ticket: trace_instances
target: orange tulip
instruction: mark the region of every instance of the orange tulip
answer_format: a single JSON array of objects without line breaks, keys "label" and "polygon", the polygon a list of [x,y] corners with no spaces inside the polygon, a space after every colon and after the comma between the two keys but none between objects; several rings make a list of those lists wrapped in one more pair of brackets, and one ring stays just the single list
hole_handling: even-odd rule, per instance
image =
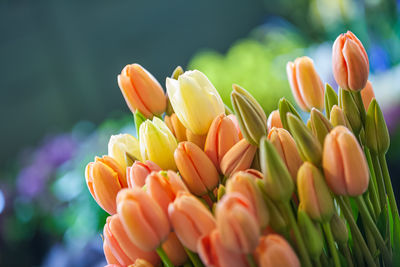
[{"label": "orange tulip", "polygon": [[239,123],[236,116],[233,114],[229,114],[227,117],[233,122],[237,130],[238,136],[239,136],[239,140],[241,140],[243,137],[243,135],[240,129]]},{"label": "orange tulip", "polygon": [[365,156],[355,136],[346,128],[342,126],[336,126],[326,137],[324,146],[322,163],[326,179],[328,185],[335,194],[340,195],[358,196],[364,193],[368,187],[369,179],[369,174]]},{"label": "orange tulip", "polygon": [[239,141],[238,131],[233,121],[224,114],[222,114],[215,118],[210,127],[206,140],[204,150],[205,152],[212,161],[218,170],[221,161],[223,157],[231,147]]},{"label": "orange tulip", "polygon": [[103,250],[106,260],[108,264],[107,266],[120,266],[120,263],[114,255],[109,246],[107,243],[108,242],[103,242]]},{"label": "orange tulip", "polygon": [[293,94],[298,105],[305,111],[310,111],[314,107],[320,110],[324,109],[324,87],[321,79],[314,67],[313,60],[308,57],[301,57],[292,62],[287,62],[287,74],[288,78]]},{"label": "orange tulip", "polygon": [[176,164],[181,175],[185,183],[192,193],[200,196],[205,194],[209,191],[212,191],[217,185],[219,181],[219,175],[213,163],[203,151],[196,145],[190,142],[186,141],[180,143],[175,151],[174,156]]},{"label": "orange tulip", "polygon": [[164,118],[165,123],[171,131],[174,136],[176,137],[178,142],[186,141],[187,140],[186,133],[186,129],[180,121],[176,114],[174,113],[169,116],[167,114]]},{"label": "orange tulip", "polygon": [[242,139],[232,147],[228,151],[221,160],[220,165],[221,172],[226,176],[230,176],[235,172],[248,169],[251,165],[255,154],[257,150],[256,146],[250,144],[246,139]]},{"label": "orange tulip", "polygon": [[165,172],[153,172],[147,176],[146,181],[146,190],[149,195],[156,201],[165,213],[168,216],[168,205],[175,200],[176,196],[180,191],[184,191],[188,192],[188,190],[183,182],[181,178],[178,174],[172,171]]},{"label": "orange tulip", "polygon": [[255,253],[258,266],[263,267],[277,266],[282,267],[300,267],[300,262],[296,254],[292,248],[284,238],[279,235],[275,234],[269,234],[269,235],[261,237],[260,241]]},{"label": "orange tulip", "polygon": [[370,81],[367,81],[366,85],[362,91],[361,89],[361,94],[362,100],[365,110],[368,110],[369,105],[371,102],[373,98],[375,98],[374,90],[373,89],[372,85]]},{"label": "orange tulip", "polygon": [[170,259],[174,266],[182,266],[188,259],[187,255],[182,245],[174,232],[171,232],[168,237],[167,239],[162,245],[163,250],[164,250],[168,257]]},{"label": "orange tulip", "polygon": [[267,121],[267,126],[268,132],[272,130],[271,129],[275,127],[278,128],[283,128],[283,126],[280,117],[279,110],[275,110],[270,113],[270,114]]},{"label": "orange tulip", "polygon": [[351,31],[346,31],[348,32],[338,36],[333,45],[332,57],[333,73],[337,83],[342,89],[349,90],[358,91],[364,88],[367,82],[369,73],[369,62],[367,54],[361,42]]},{"label": "orange tulip", "polygon": [[170,225],[167,217],[161,208],[145,191],[139,188],[135,188],[131,189],[124,189],[119,192],[117,198],[117,210],[127,235],[133,243],[143,251],[153,251],[166,239],[170,231]]},{"label": "orange tulip", "polygon": [[210,267],[247,267],[248,263],[244,254],[234,252],[228,249],[224,246],[222,242],[222,238],[219,232],[216,229],[209,234],[204,236],[199,240],[198,247],[198,252],[201,259],[205,266]]},{"label": "orange tulip", "polygon": [[277,128],[273,127],[268,135],[268,138],[273,145],[287,167],[295,183],[297,179],[297,172],[301,165],[303,161],[302,161],[298,150],[295,142],[293,138],[288,131],[282,128]]},{"label": "orange tulip", "polygon": [[168,210],[169,217],[173,228],[178,238],[184,246],[197,253],[197,243],[201,236],[205,235],[211,232],[216,226],[215,220],[213,216],[206,206],[202,202],[192,195],[181,191],[176,198],[175,201],[170,204]]},{"label": "orange tulip", "polygon": [[153,117],[153,114],[160,115],[165,111],[167,103],[167,99],[161,86],[159,83],[148,71],[138,64],[132,64],[125,66],[120,75],[118,75],[118,84],[129,108],[134,114],[138,109],[145,117],[149,118]]},{"label": "orange tulip", "polygon": [[143,259],[137,259],[134,264],[129,266],[130,267],[155,267],[152,264],[147,261]]},{"label": "orange tulip", "polygon": [[[159,258],[155,251],[149,252],[145,252],[140,249],[128,238],[118,214],[108,217],[105,225],[103,233],[104,237],[104,249],[107,260],[109,260],[116,265],[115,258],[121,266],[127,266],[133,263],[138,259],[144,259],[154,265],[157,265],[159,261]],[[110,249],[106,253],[106,249]]]},{"label": "orange tulip", "polygon": [[228,249],[235,252],[247,254],[252,253],[257,246],[260,233],[260,228],[257,221],[256,212],[252,204],[241,193],[232,192],[228,194],[225,194],[217,204],[215,214],[216,212],[216,218],[217,228],[220,234],[222,244]]},{"label": "orange tulip", "polygon": [[148,175],[153,171],[161,171],[161,169],[158,165],[153,162],[149,160],[148,160],[144,162],[136,161],[135,162],[131,167],[127,167],[126,176],[127,174],[127,181],[128,187],[132,188],[135,187],[141,187],[145,184],[145,180]]},{"label": "orange tulip", "polygon": [[207,135],[205,134],[201,135],[195,134],[188,129],[186,129],[187,142],[188,141],[189,141],[195,144],[200,148],[203,150],[205,143]]},{"label": "orange tulip", "polygon": [[102,158],[96,157],[94,162],[90,162],[86,167],[85,174],[86,182],[89,190],[93,197],[99,205],[102,208],[111,215],[116,213],[116,205],[115,200],[118,193],[122,188],[127,187],[127,184],[125,172],[121,167],[115,160],[108,156],[103,156]]}]

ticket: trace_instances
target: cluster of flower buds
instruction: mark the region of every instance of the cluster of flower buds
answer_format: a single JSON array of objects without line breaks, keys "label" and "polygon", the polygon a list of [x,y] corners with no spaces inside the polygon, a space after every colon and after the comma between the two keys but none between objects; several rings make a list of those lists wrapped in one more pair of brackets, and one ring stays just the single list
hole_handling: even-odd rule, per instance
[{"label": "cluster of flower buds", "polygon": [[[118,83],[128,105],[134,115],[139,139],[126,133],[110,137],[107,155],[90,162],[86,168],[86,181],[90,192],[100,207],[110,214],[104,226],[104,253],[109,266],[167,266],[212,266],[217,267],[266,266],[373,266],[394,264],[392,247],[400,246],[400,221],[385,158],[389,145],[388,130],[368,79],[369,64],[367,55],[363,46],[353,33],[348,32],[339,36],[333,46],[333,69],[335,78],[340,87],[338,93],[329,85],[324,86],[310,58],[302,57],[287,64],[288,80],[298,107],[311,114],[307,124],[290,102],[282,97],[277,108],[267,116],[255,98],[246,89],[234,84],[231,96],[233,114],[229,113],[215,87],[203,73],[197,70],[184,72],[179,66],[166,81],[166,94],[155,78],[139,64],[127,65],[118,77]],[[385,232],[389,227],[389,221],[393,222],[395,230]]]}]

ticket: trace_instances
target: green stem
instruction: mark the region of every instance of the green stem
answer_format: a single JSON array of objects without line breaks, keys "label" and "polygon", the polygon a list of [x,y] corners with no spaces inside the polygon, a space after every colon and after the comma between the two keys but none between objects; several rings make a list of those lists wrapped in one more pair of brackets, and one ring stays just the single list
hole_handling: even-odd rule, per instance
[{"label": "green stem", "polygon": [[307,252],[305,245],[298,227],[292,210],[290,206],[289,202],[287,202],[283,204],[284,211],[285,211],[289,220],[290,225],[292,229],[296,240],[296,244],[302,261],[303,266],[310,267],[312,266],[311,261]]},{"label": "green stem", "polygon": [[356,266],[364,266],[364,261],[361,249],[360,242],[358,239],[353,236],[353,253],[355,257]]},{"label": "green stem", "polygon": [[324,230],[327,240],[327,241],[331,256],[333,257],[334,265],[335,267],[339,267],[341,266],[338,253],[337,254],[337,249],[335,243],[331,230],[330,224],[329,221],[327,222],[322,223],[322,226]]},{"label": "green stem", "polygon": [[[370,250],[372,254],[375,259],[375,262],[378,266],[379,264],[379,258],[375,256],[377,256],[377,249],[375,240],[371,232],[368,228],[364,226],[365,230],[365,233],[368,245]],[[364,223],[364,220],[363,221]]]},{"label": "green stem", "polygon": [[247,254],[246,257],[248,263],[250,267],[257,267],[257,265],[254,258],[252,254]]},{"label": "green stem", "polygon": [[159,256],[166,267],[174,267],[174,266],[161,246],[157,248],[156,251]]},{"label": "green stem", "polygon": [[344,255],[346,259],[347,265],[349,267],[354,267],[353,261],[351,255],[350,249],[349,248],[348,243],[343,243],[345,244],[340,244],[340,249]]},{"label": "green stem", "polygon": [[385,157],[384,153],[383,155],[382,153],[379,157],[380,164],[383,172],[383,175],[385,184],[386,192],[387,192],[391,210],[392,214],[392,215],[394,219],[399,218],[399,213],[396,201],[394,194],[392,185]]},{"label": "green stem", "polygon": [[217,199],[212,191],[208,191],[207,189],[207,193],[211,200],[211,201],[215,203],[216,201],[217,203]]},{"label": "green stem", "polygon": [[377,185],[376,177],[373,165],[372,163],[371,154],[369,150],[366,146],[364,146],[364,150],[366,157],[370,173],[371,181],[370,179],[369,187],[368,191],[370,192],[371,201],[375,211],[376,217],[378,217],[381,211],[381,209],[378,198]]},{"label": "green stem", "polygon": [[378,160],[377,155],[372,155],[372,160],[376,176],[376,179],[378,188],[379,198],[381,209],[383,209],[386,205],[386,195],[383,178],[380,165]]},{"label": "green stem", "polygon": [[352,213],[349,209],[342,197],[338,196],[336,199],[340,206],[350,227],[351,232],[353,236],[354,241],[358,242],[359,247],[363,254],[367,262],[368,266],[376,266],[374,260],[362,235],[355,221],[354,220]]},{"label": "green stem", "polygon": [[365,224],[365,227],[369,229],[374,237],[377,244],[382,254],[385,263],[389,266],[391,265],[391,256],[381,235],[377,227],[373,221],[369,213],[363,198],[361,197],[363,196],[356,196],[355,199],[360,213]]},{"label": "green stem", "polygon": [[204,267],[204,266],[198,255],[185,247],[184,248],[184,249],[186,253],[191,261],[193,263],[194,267]]},{"label": "green stem", "polygon": [[329,264],[327,256],[324,251],[323,251],[320,257],[320,259],[322,263],[323,266],[328,266],[331,264]]},{"label": "green stem", "polygon": [[364,107],[361,95],[361,91],[355,91],[357,92],[353,92],[354,99],[358,108],[363,126],[365,126],[366,116],[366,114],[365,107]]},{"label": "green stem", "polygon": [[368,210],[372,217],[375,223],[377,220],[377,216],[375,215],[375,211],[372,204],[369,196],[369,192],[368,191],[364,193],[363,197],[365,202],[366,202]]},{"label": "green stem", "polygon": [[322,267],[320,257],[315,258],[313,260],[314,266],[318,267]]}]

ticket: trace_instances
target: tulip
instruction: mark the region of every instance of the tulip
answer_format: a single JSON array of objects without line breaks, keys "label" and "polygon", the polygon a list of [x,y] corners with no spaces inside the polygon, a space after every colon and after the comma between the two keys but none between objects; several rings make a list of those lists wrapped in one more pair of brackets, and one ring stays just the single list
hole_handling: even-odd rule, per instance
[{"label": "tulip", "polygon": [[110,214],[116,214],[116,205],[115,200],[118,193],[122,188],[127,187],[127,184],[125,172],[119,164],[115,160],[108,156],[104,156],[101,158],[96,157],[94,162],[91,162],[86,166],[85,175],[87,185],[90,192],[100,207]]},{"label": "tulip", "polygon": [[339,105],[343,110],[355,135],[358,136],[363,126],[362,124],[361,113],[351,92],[344,90],[340,88],[339,91]]},{"label": "tulip", "polygon": [[330,188],[335,194],[340,195],[358,196],[364,193],[368,187],[369,179],[369,172],[364,154],[354,135],[346,128],[342,126],[337,126],[328,134],[325,140],[323,152],[323,158],[322,163],[327,183]]},{"label": "tulip", "polygon": [[197,70],[192,71],[187,71],[183,74],[179,76],[177,80],[169,78],[166,79],[166,85],[169,98],[172,106],[179,119],[185,127],[195,134],[200,135],[206,134],[214,118],[225,111],[225,106],[220,96],[215,88],[204,74]]},{"label": "tulip", "polygon": [[169,206],[168,209],[169,218],[176,234],[181,243],[191,251],[197,252],[197,244],[199,239],[203,236],[211,232],[216,226],[215,220],[213,216],[206,206],[198,199],[189,193],[180,192],[175,199]]},{"label": "tulip", "polygon": [[311,129],[313,133],[318,139],[322,147],[324,140],[327,134],[331,131],[333,127],[330,122],[321,112],[314,108],[311,111],[310,122],[311,120]]},{"label": "tulip", "polygon": [[333,200],[328,187],[325,182],[324,178],[322,174],[317,167],[306,161],[300,168],[298,172],[297,184],[298,186],[298,191],[300,202],[303,208],[307,213],[311,219],[321,222],[329,222],[334,212]]},{"label": "tulip", "polygon": [[367,81],[366,85],[362,91],[361,89],[361,95],[363,104],[366,111],[367,111],[370,104],[373,98],[375,98],[374,90],[373,89],[372,85],[370,81]]},{"label": "tulip", "polygon": [[338,216],[335,212],[330,222],[331,230],[333,234],[335,241],[339,244],[346,244],[349,238],[348,230],[347,228],[346,221]]},{"label": "tulip", "polygon": [[233,145],[235,145],[239,140],[238,132],[233,121],[227,117],[224,113],[215,118],[210,127],[206,140],[205,144],[204,151],[207,155],[212,161],[217,169],[220,170],[220,163],[223,157]]},{"label": "tulip", "polygon": [[132,164],[134,160],[141,160],[139,141],[133,136],[129,134],[120,134],[118,135],[111,135],[108,145],[108,155],[117,161],[122,168],[126,169],[127,166]]},{"label": "tulip", "polygon": [[132,188],[135,187],[141,187],[145,184],[145,180],[148,175],[153,171],[157,171],[155,172],[161,171],[161,169],[158,165],[153,162],[149,160],[145,162],[135,161],[133,165],[131,167],[127,167],[126,176],[127,174],[127,181],[128,187]]},{"label": "tulip", "polygon": [[228,250],[222,243],[222,238],[219,232],[216,229],[209,234],[204,236],[200,240],[198,244],[198,252],[200,257],[202,261],[207,267],[211,266],[216,267],[247,267],[248,265],[245,255]]},{"label": "tulip", "polygon": [[230,114],[226,116],[234,123],[234,124],[238,134],[239,138],[240,141],[243,137],[243,133],[242,135],[240,128],[239,123],[235,115],[234,114]]},{"label": "tulip", "polygon": [[188,258],[183,246],[182,245],[179,241],[175,233],[171,232],[168,237],[167,239],[162,245],[163,250],[164,250],[168,257],[170,259],[174,266],[180,266],[184,265],[185,262],[187,262]]},{"label": "tulip", "polygon": [[330,113],[330,121],[333,127],[341,125],[351,130],[350,122],[348,120],[345,114],[344,113],[343,109],[342,109],[336,105],[334,105]]},{"label": "tulip", "polygon": [[308,57],[301,57],[292,62],[288,62],[286,67],[288,79],[294,96],[296,101],[302,110],[306,111],[310,111],[314,107],[320,110],[324,109],[324,87],[321,79],[315,69],[314,64],[312,59]]},{"label": "tulip", "polygon": [[365,145],[375,154],[380,155],[384,155],[388,151],[390,144],[390,138],[387,126],[381,110],[379,105],[375,99],[373,99],[370,104],[367,112],[365,128]]},{"label": "tulip", "polygon": [[268,139],[274,146],[279,155],[285,164],[294,182],[296,182],[297,178],[297,172],[301,165],[303,161],[302,161],[295,142],[293,138],[288,131],[282,128],[277,128],[273,127],[270,131],[268,135]]},{"label": "tulip", "polygon": [[314,224],[306,212],[300,208],[298,210],[298,224],[305,244],[308,252],[313,259],[318,259],[323,251],[324,243],[321,234],[319,230]]},{"label": "tulip", "polygon": [[217,185],[219,181],[219,175],[213,163],[201,149],[196,145],[190,142],[186,141],[180,143],[175,151],[174,155],[176,164],[181,175],[185,183],[192,193],[200,196],[212,191]]},{"label": "tulip", "polygon": [[[117,260],[119,264],[123,266],[127,266],[133,263],[138,259],[144,259],[154,265],[157,265],[159,261],[157,254],[153,251],[149,252],[144,252],[133,243],[129,239],[118,214],[108,217],[105,225],[103,233],[105,241],[113,257]],[[107,251],[106,257],[111,258],[110,261],[113,261],[108,252]]]},{"label": "tulip", "polygon": [[286,240],[279,235],[275,234],[270,234],[261,238],[258,246],[255,253],[258,266],[263,267],[275,266],[286,267],[300,267],[300,262],[296,254]]},{"label": "tulip", "polygon": [[220,234],[222,244],[228,249],[235,252],[247,254],[252,253],[257,246],[260,235],[260,228],[258,224],[254,208],[250,202],[240,193],[233,192],[228,194],[227,194],[217,203],[215,212],[216,218],[217,228]]},{"label": "tulip", "polygon": [[138,64],[131,64],[126,66],[125,66],[120,75],[118,75],[118,84],[129,108],[134,114],[138,109],[146,118],[151,118],[153,114],[160,115],[166,110],[166,97],[160,84],[148,71]]},{"label": "tulip", "polygon": [[364,88],[368,79],[369,71],[369,62],[367,54],[360,40],[350,31],[347,32],[338,36],[333,45],[332,57],[333,73],[337,84],[342,88],[346,90],[358,91]]},{"label": "tulip", "polygon": [[227,182],[226,188],[226,192],[229,193],[236,192],[242,194],[251,204],[255,213],[260,229],[264,229],[268,225],[269,219],[269,214],[261,192],[256,183],[256,181],[262,174],[254,170],[258,175],[254,175],[248,172],[241,171],[234,174]]},{"label": "tulip", "polygon": [[146,192],[138,188],[134,188],[132,189],[124,189],[119,192],[117,196],[117,210],[127,235],[133,243],[143,251],[152,251],[159,247],[161,243],[165,240],[170,232],[170,225],[167,217],[163,211],[158,205],[156,201],[151,198]]},{"label": "tulip", "polygon": [[267,121],[267,126],[268,132],[272,130],[271,129],[275,127],[276,128],[283,128],[283,126],[280,118],[279,111],[280,110],[275,110],[270,113],[270,114]]},{"label": "tulip", "polygon": [[246,139],[242,139],[232,147],[228,151],[221,160],[220,164],[220,168],[223,174],[228,177],[235,172],[248,169],[251,165],[257,149],[257,147],[248,143]]},{"label": "tulip", "polygon": [[324,103],[326,114],[328,119],[330,119],[330,113],[334,105],[338,105],[338,96],[332,87],[328,84],[326,84],[325,89]]},{"label": "tulip", "polygon": [[291,103],[283,97],[284,98],[281,98],[278,104],[279,115],[282,123],[283,128],[290,132],[292,132],[291,131],[288,124],[287,117],[288,113],[292,114],[297,117],[301,120],[301,118],[297,111]]},{"label": "tulip", "polygon": [[109,246],[107,243],[108,242],[103,242],[103,250],[106,260],[108,264],[107,266],[119,266],[120,264],[120,263],[114,255]]},{"label": "tulip", "polygon": [[205,144],[206,138],[207,135],[199,135],[195,134],[189,130],[187,128],[186,131],[187,141],[189,141],[195,144],[200,148],[203,150]]},{"label": "tulip", "polygon": [[130,267],[155,267],[152,264],[147,261],[143,259],[137,259],[133,265],[129,266]]},{"label": "tulip", "polygon": [[146,190],[149,195],[156,201],[165,213],[168,216],[168,205],[174,201],[178,192],[183,191],[189,192],[182,180],[176,172],[170,171],[166,172],[153,172],[147,176],[146,181]]},{"label": "tulip", "polygon": [[178,118],[175,113],[174,113],[169,116],[167,114],[164,118],[165,123],[168,127],[172,133],[176,138],[178,142],[186,141],[187,140],[186,133],[186,129],[183,125]]},{"label": "tulip", "polygon": [[156,117],[154,117],[152,121],[148,120],[141,124],[139,132],[140,136],[140,149],[142,157],[142,160],[151,160],[163,169],[167,170],[169,169],[176,170],[176,167],[174,159],[173,154],[177,146],[177,143],[175,138],[163,121]]}]

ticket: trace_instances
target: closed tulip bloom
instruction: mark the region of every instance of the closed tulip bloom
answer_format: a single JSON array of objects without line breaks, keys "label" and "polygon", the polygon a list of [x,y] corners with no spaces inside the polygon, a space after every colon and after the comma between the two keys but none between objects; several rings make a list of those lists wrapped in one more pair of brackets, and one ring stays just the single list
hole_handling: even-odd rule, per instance
[{"label": "closed tulip bloom", "polygon": [[226,116],[234,123],[234,124],[237,130],[238,136],[239,136],[239,140],[241,140],[243,137],[243,135],[240,129],[240,126],[236,116],[234,114],[230,114]]},{"label": "closed tulip bloom", "polygon": [[127,167],[126,173],[127,177],[127,181],[128,187],[132,188],[135,187],[142,187],[145,183],[146,177],[153,171],[157,172],[162,170],[161,169],[158,165],[153,162],[149,160],[148,160],[144,162],[136,161],[134,163],[131,167]]},{"label": "closed tulip bloom", "polygon": [[144,190],[137,188],[125,189],[120,191],[117,197],[117,210],[125,230],[128,236],[133,243],[143,251],[153,251],[166,239],[170,231],[170,225],[167,217],[163,211],[158,205],[156,201],[151,198]]},{"label": "closed tulip bloom", "polygon": [[240,253],[248,254],[253,252],[257,246],[260,235],[260,228],[257,221],[256,212],[250,202],[240,193],[233,192],[226,195],[217,203],[215,214],[216,213],[217,228],[220,233],[222,244],[228,249]]},{"label": "closed tulip bloom", "polygon": [[342,126],[337,126],[326,136],[323,152],[323,158],[322,163],[327,183],[333,192],[338,195],[358,196],[364,193],[368,187],[369,179],[369,174],[365,156],[355,136],[346,128]]},{"label": "closed tulip bloom", "polygon": [[172,171],[168,171],[166,172],[153,172],[147,176],[146,181],[146,191],[159,205],[162,208],[166,215],[168,215],[168,205],[175,200],[176,196],[180,191],[184,191],[189,192],[182,180],[180,176],[176,173]]},{"label": "closed tulip bloom", "polygon": [[300,267],[300,262],[296,254],[292,248],[284,238],[279,235],[275,234],[271,234],[262,237],[256,250],[256,259],[259,267],[265,267],[276,266],[283,267]]},{"label": "closed tulip bloom", "polygon": [[212,161],[218,170],[219,170],[220,163],[223,157],[232,146],[236,144],[239,140],[238,132],[233,121],[224,114],[221,114],[215,118],[213,122],[210,127],[206,140],[205,144],[204,151]]},{"label": "closed tulip bloom", "polygon": [[169,116],[167,114],[164,118],[165,123],[168,127],[172,133],[176,138],[178,142],[186,141],[187,140],[186,133],[186,129],[180,121],[178,117],[177,117],[175,113],[174,113]]},{"label": "closed tulip bloom", "polygon": [[156,117],[154,117],[152,121],[148,120],[141,124],[139,132],[140,138],[140,149],[142,157],[142,160],[150,160],[157,164],[161,168],[165,170],[176,170],[176,167],[173,154],[177,146],[177,143],[175,138],[171,132],[162,120]]},{"label": "closed tulip bloom", "polygon": [[195,134],[200,135],[206,134],[214,118],[225,111],[224,104],[220,96],[215,88],[204,74],[196,69],[192,71],[187,71],[183,74],[179,76],[177,80],[169,78],[166,79],[166,85],[169,98],[172,106],[179,119],[185,127]]},{"label": "closed tulip bloom", "polygon": [[129,239],[118,214],[108,217],[105,225],[103,233],[105,241],[111,252],[113,257],[117,260],[119,264],[123,266],[127,266],[133,263],[138,259],[144,259],[154,265],[157,265],[159,261],[159,257],[154,251],[148,252],[144,252],[139,248]]},{"label": "closed tulip bloom", "polygon": [[322,147],[324,140],[327,134],[331,131],[333,127],[328,119],[318,110],[314,108],[311,110],[310,121],[311,130],[313,133],[318,139]]},{"label": "closed tulip bloom", "polygon": [[272,130],[272,128],[283,128],[283,126],[280,118],[279,111],[280,110],[275,110],[270,113],[270,114],[267,121],[267,126],[268,132]]},{"label": "closed tulip bloom", "polygon": [[275,127],[270,130],[268,137],[269,141],[273,144],[281,158],[285,164],[292,177],[295,183],[297,179],[297,172],[303,162],[298,151],[296,144],[293,138],[288,131],[282,128],[275,128]]},{"label": "closed tulip bloom", "polygon": [[160,115],[165,111],[167,102],[166,97],[160,84],[148,71],[138,64],[131,64],[126,66],[118,77],[118,84],[128,106],[133,114],[138,109],[145,117],[149,118],[153,117],[153,114]]},{"label": "closed tulip bloom", "polygon": [[120,264],[120,263],[117,259],[113,254],[113,253],[110,248],[107,242],[103,242],[103,250],[106,260],[108,264],[107,266],[119,266]]},{"label": "closed tulip bloom", "polygon": [[372,83],[369,81],[368,80],[363,90],[361,90],[361,94],[362,100],[365,110],[368,110],[369,105],[371,102],[374,97],[375,99],[374,89],[373,91]]},{"label": "closed tulip bloom", "polygon": [[188,261],[188,258],[183,246],[182,245],[174,232],[171,232],[168,236],[167,240],[162,244],[162,247],[166,254],[173,264],[175,266],[180,266],[184,265],[184,263]]},{"label": "closed tulip bloom", "polygon": [[195,144],[200,148],[203,150],[205,143],[207,135],[206,134],[202,135],[199,135],[195,134],[188,129],[186,129],[187,142],[188,141],[189,141]]},{"label": "closed tulip bloom", "polygon": [[321,79],[315,69],[314,64],[312,59],[308,57],[301,57],[292,62],[288,62],[286,67],[288,79],[294,96],[296,101],[302,110],[306,111],[310,111],[314,107],[320,110],[324,109],[324,87]]},{"label": "closed tulip bloom", "polygon": [[213,216],[206,206],[198,199],[189,193],[180,192],[172,204],[170,204],[168,210],[169,217],[173,228],[178,238],[184,246],[192,251],[197,252],[197,241],[203,236],[211,232],[216,226],[215,220]]},{"label": "closed tulip bloom", "polygon": [[116,214],[116,205],[115,201],[118,193],[122,188],[127,187],[126,175],[124,170],[115,160],[108,156],[104,156],[101,158],[96,157],[94,162],[90,162],[86,167],[85,174],[86,182],[89,190],[93,197],[99,205],[103,209],[110,214]]},{"label": "closed tulip bloom", "polygon": [[350,122],[348,120],[343,110],[344,109],[342,109],[336,105],[334,105],[330,113],[330,121],[333,127],[341,125],[351,130]]},{"label": "closed tulip bloom", "polygon": [[204,236],[200,240],[198,244],[198,252],[201,259],[205,266],[210,267],[245,267],[249,265],[244,254],[234,252],[228,249],[223,245],[221,236],[217,229],[216,229],[209,234]]},{"label": "closed tulip bloom", "polygon": [[129,134],[121,134],[117,135],[111,135],[108,145],[108,155],[117,161],[124,170],[128,166],[128,162],[132,161],[132,162],[129,166],[133,163],[132,159],[133,160],[138,159],[136,160],[141,160],[139,141],[133,136]]},{"label": "closed tulip bloom", "polygon": [[365,127],[365,145],[369,148],[372,153],[379,155],[379,154],[384,155],[388,151],[390,144],[390,138],[388,128],[381,109],[375,98],[370,103],[367,113]]},{"label": "closed tulip bloom", "polygon": [[213,163],[203,151],[196,145],[190,142],[186,141],[179,144],[174,154],[176,164],[181,175],[185,183],[192,193],[200,196],[205,194],[209,191],[212,191],[217,185],[219,181],[219,175]]},{"label": "closed tulip bloom", "polygon": [[346,90],[359,91],[365,87],[369,73],[369,62],[367,54],[361,42],[351,31],[346,31],[348,32],[338,36],[333,45],[332,52],[332,58],[333,72],[336,82],[342,88]]},{"label": "closed tulip bloom", "polygon": [[221,171],[224,175],[229,177],[232,174],[236,172],[248,169],[251,165],[254,157],[257,150],[256,146],[250,144],[246,139],[242,139],[232,147],[227,152],[222,159],[220,163],[220,167]]}]

